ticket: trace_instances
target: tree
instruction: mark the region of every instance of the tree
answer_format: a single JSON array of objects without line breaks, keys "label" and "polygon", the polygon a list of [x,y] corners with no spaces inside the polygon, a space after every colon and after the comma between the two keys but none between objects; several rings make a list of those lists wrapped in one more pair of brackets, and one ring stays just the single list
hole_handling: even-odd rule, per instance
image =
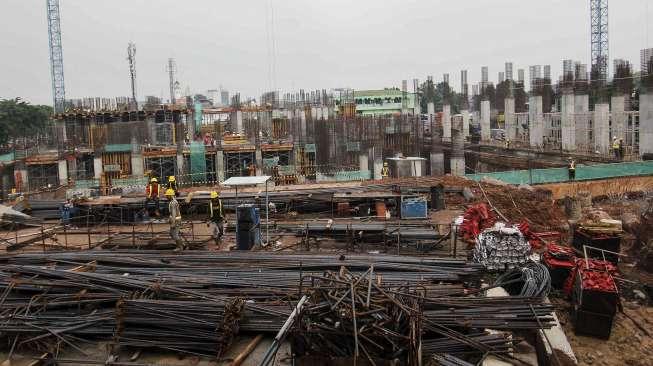
[{"label": "tree", "polygon": [[421,84],[418,90],[420,101],[420,106],[422,113],[427,113],[427,106],[429,102],[433,102],[435,106],[435,111],[441,111],[444,104],[448,102],[451,106],[453,115],[460,112],[460,105],[462,102],[462,95],[454,91],[448,84],[441,82],[436,85],[430,79]]},{"label": "tree", "polygon": [[17,138],[33,137],[45,130],[52,114],[52,107],[43,105],[32,105],[18,98],[14,99],[4,99],[0,100],[0,144],[5,144],[11,141],[15,142]]}]

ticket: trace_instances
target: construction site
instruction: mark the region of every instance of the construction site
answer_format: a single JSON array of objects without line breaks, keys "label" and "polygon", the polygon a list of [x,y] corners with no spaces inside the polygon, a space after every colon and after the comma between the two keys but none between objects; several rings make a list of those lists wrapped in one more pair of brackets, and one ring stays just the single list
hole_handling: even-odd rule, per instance
[{"label": "construction site", "polygon": [[450,85],[450,77],[400,80],[397,86],[368,90],[345,88],[266,92],[256,99],[180,95],[174,58],[167,60],[170,94],[168,102],[152,97],[141,103],[136,94],[136,45],[130,42],[127,50],[131,97],[65,99],[59,1],[47,0],[54,111],[43,134],[13,139],[0,147],[0,366],[104,365],[117,366],[198,365],[458,365],[652,365],[653,357],[653,49],[641,50],[640,70],[620,58],[609,68],[607,0],[591,0],[591,65],[563,59],[561,75],[553,77],[550,65],[532,65],[517,69],[508,61],[493,84],[487,67],[481,68],[481,80],[469,82],[466,69],[460,70],[460,85]]}]

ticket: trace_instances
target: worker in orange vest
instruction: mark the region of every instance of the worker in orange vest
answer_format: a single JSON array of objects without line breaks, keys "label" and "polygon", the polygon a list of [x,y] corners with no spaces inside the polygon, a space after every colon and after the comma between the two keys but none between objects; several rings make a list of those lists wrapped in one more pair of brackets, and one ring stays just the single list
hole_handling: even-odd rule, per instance
[{"label": "worker in orange vest", "polygon": [[149,209],[150,201],[154,206],[154,215],[158,217],[159,215],[159,207],[160,187],[157,178],[153,177],[150,182],[146,187],[146,205],[149,213]]}]

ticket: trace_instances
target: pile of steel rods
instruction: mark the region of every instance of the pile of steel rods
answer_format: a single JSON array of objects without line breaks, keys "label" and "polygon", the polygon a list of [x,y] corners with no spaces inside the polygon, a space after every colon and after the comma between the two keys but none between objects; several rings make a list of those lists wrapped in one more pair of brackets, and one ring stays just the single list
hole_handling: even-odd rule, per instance
[{"label": "pile of steel rods", "polygon": [[0,337],[6,337],[10,352],[22,348],[50,351],[55,347],[66,346],[80,351],[86,343],[99,340],[112,341],[115,347],[153,348],[201,356],[220,357],[238,334],[276,334],[289,317],[300,298],[308,299],[291,331],[296,354],[336,357],[357,357],[371,361],[400,359],[410,364],[418,359],[420,346],[425,356],[444,352],[459,355],[508,354],[512,344],[500,336],[487,336],[483,329],[528,330],[551,326],[551,306],[543,304],[541,299],[517,297],[482,298],[482,290],[469,288],[481,268],[460,259],[382,255],[296,254],[260,252],[208,252],[174,253],[167,251],[98,251],[38,253],[0,256]]}]

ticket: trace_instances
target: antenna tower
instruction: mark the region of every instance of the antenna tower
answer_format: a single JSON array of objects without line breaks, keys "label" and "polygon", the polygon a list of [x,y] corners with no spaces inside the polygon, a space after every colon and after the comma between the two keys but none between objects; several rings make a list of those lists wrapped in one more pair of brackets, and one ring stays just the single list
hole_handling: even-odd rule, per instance
[{"label": "antenna tower", "polygon": [[59,0],[46,0],[48,24],[49,44],[51,72],[52,83],[53,105],[55,113],[60,113],[64,112],[65,100],[64,70],[63,65],[63,57],[61,37]]},{"label": "antenna tower", "polygon": [[132,102],[134,107],[138,110],[138,105],[136,91],[136,47],[134,43],[130,42],[127,49],[129,65],[130,77],[132,96]]}]

